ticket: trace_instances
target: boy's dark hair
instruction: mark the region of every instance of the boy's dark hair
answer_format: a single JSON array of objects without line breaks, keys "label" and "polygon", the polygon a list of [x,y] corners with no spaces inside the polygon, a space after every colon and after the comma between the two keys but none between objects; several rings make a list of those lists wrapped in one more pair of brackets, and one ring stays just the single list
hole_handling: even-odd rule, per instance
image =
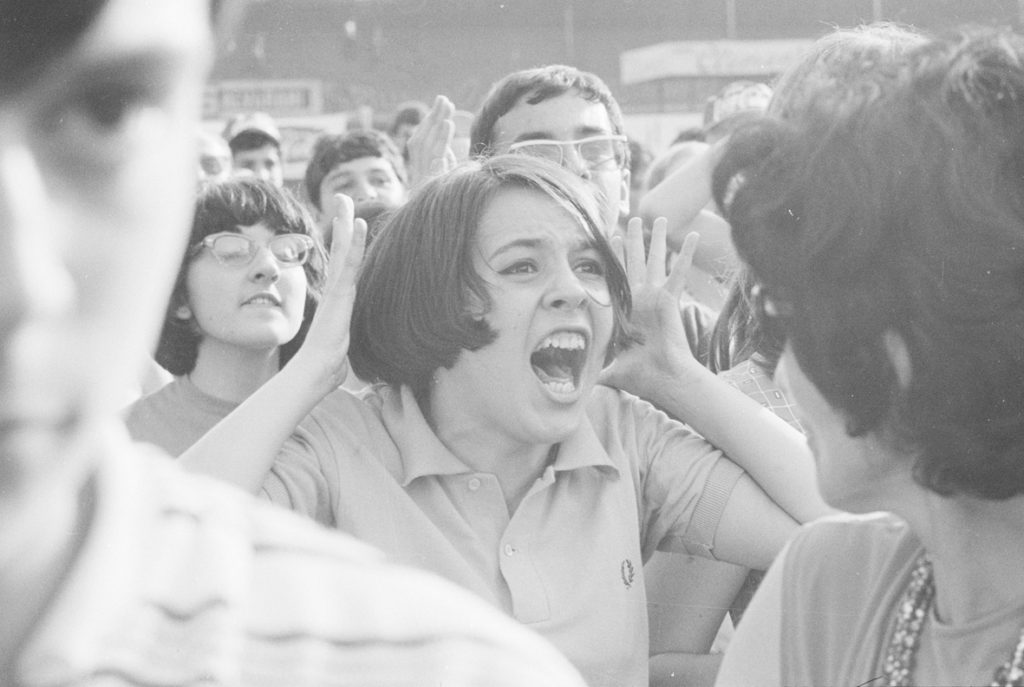
[{"label": "boy's dark hair", "polygon": [[[930,42],[912,51],[894,69],[872,70],[844,88],[842,108],[828,102],[804,108],[785,122],[771,121],[737,133],[713,178],[716,200],[727,209],[737,249],[762,286],[787,315],[781,321],[798,364],[829,403],[845,415],[850,436],[880,432],[915,453],[914,476],[920,484],[942,495],[961,494],[1001,500],[1024,492],[1024,256],[1024,39],[1008,32],[978,30]],[[894,333],[908,346],[910,381],[900,382],[885,342]]]},{"label": "boy's dark hair", "polygon": [[486,284],[472,263],[479,224],[493,198],[506,189],[530,189],[556,202],[576,218],[604,259],[615,322],[607,360],[633,339],[628,326],[630,295],[627,279],[600,228],[600,212],[595,195],[584,180],[551,162],[519,155],[505,155],[466,164],[427,183],[402,207],[391,215],[370,248],[360,274],[352,317],[350,359],[355,374],[367,381],[410,386],[423,404],[431,376],[439,368],[450,368],[463,350],[476,350],[492,342],[498,334],[485,319],[491,303]]},{"label": "boy's dark hair", "polygon": [[[621,110],[607,86],[597,75],[564,65],[549,65],[544,67],[513,72],[495,83],[490,90],[473,122],[471,129],[470,154],[475,157],[484,157],[494,154],[494,128],[498,120],[522,100],[531,105],[546,101],[571,91],[575,91],[586,100],[600,103],[607,109],[613,134],[624,134],[624,125]],[[625,167],[629,166],[629,153],[627,149]]]},{"label": "boy's dark hair", "polygon": [[357,130],[343,134],[322,134],[315,143],[312,156],[305,171],[304,186],[308,198],[317,209],[323,210],[320,194],[320,186],[323,180],[337,165],[364,157],[379,157],[390,163],[398,179],[403,185],[408,186],[408,180],[404,161],[393,141],[385,133],[375,130]]},{"label": "boy's dark hair", "polygon": [[187,374],[194,369],[202,336],[191,319],[183,320],[176,316],[176,309],[188,304],[187,279],[189,267],[195,258],[191,250],[208,235],[263,223],[277,233],[298,233],[312,236],[316,242],[312,255],[303,267],[307,282],[307,293],[303,321],[295,337],[280,347],[279,358],[281,367],[293,356],[304,340],[325,281],[326,256],[319,243],[313,221],[303,206],[286,189],[279,189],[261,180],[242,178],[200,186],[190,237],[175,283],[164,321],[155,357],[159,364],[176,376]]}]

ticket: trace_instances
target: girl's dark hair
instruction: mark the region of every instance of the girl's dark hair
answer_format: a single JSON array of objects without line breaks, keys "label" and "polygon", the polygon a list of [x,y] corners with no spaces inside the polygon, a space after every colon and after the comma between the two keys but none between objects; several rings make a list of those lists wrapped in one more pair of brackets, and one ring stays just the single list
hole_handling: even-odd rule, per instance
[{"label": "girl's dark hair", "polygon": [[[891,69],[867,72],[845,89],[843,106],[808,107],[785,122],[769,121],[737,135],[715,173],[714,197],[727,211],[737,249],[767,293],[789,312],[783,323],[798,364],[830,404],[845,415],[850,436],[879,432],[915,454],[914,479],[937,493],[1000,499],[1024,493],[1024,166],[1024,39],[1008,32],[972,30],[917,47]],[[897,334],[910,351],[910,381],[901,385],[889,356],[885,337]]]},{"label": "girl's dark hair", "polygon": [[519,155],[505,155],[468,163],[426,184],[402,207],[389,217],[365,257],[358,283],[351,328],[350,360],[355,373],[363,380],[410,386],[422,403],[433,371],[453,366],[462,350],[476,350],[492,342],[498,334],[485,319],[491,303],[486,284],[472,263],[479,223],[494,197],[505,189],[530,189],[553,200],[575,217],[603,258],[611,294],[615,323],[607,360],[632,340],[627,321],[631,303],[628,282],[600,229],[600,211],[595,194],[585,181],[553,163]]},{"label": "girl's dark hair", "polygon": [[174,313],[180,306],[188,304],[187,281],[188,270],[194,258],[192,249],[208,235],[225,231],[238,232],[240,228],[262,223],[277,233],[298,233],[312,236],[316,242],[313,254],[303,267],[307,282],[307,293],[303,320],[296,337],[281,346],[279,356],[282,367],[302,345],[325,281],[326,256],[321,246],[312,220],[305,208],[289,192],[257,179],[238,179],[202,185],[199,190],[189,242],[179,270],[166,314],[155,357],[158,363],[174,375],[189,374],[195,367],[201,335],[196,329],[193,321],[179,319]]},{"label": "girl's dark hair", "polygon": [[[848,91],[856,92],[859,84],[865,84],[865,75],[890,71],[911,50],[925,42],[925,36],[910,27],[888,22],[877,22],[851,28],[837,29],[820,38],[788,69],[775,82],[767,113],[783,121],[799,117],[810,107],[823,114],[831,108],[841,116]],[[711,335],[709,368],[716,372],[729,369],[750,358],[768,373],[773,374],[785,343],[772,328],[761,322],[752,301],[752,292],[755,282],[746,266],[741,265],[732,275],[727,296]]]}]

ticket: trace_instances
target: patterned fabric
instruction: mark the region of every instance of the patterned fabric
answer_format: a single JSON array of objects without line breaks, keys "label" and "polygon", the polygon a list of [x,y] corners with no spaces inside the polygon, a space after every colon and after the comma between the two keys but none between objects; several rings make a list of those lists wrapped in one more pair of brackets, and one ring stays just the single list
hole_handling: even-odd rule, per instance
[{"label": "patterned fabric", "polygon": [[243,685],[247,686],[406,685],[583,685],[570,664],[542,640],[462,590],[426,574],[383,563],[379,553],[362,544],[256,500],[228,486],[182,473],[171,461],[135,448],[103,461],[98,471],[96,504],[83,547],[18,663],[18,684],[28,687],[58,685]]},{"label": "patterned fabric", "polygon": [[746,360],[729,369],[719,373],[718,376],[759,403],[766,408],[770,410],[802,433],[804,431],[794,412],[794,404],[786,395],[779,385],[759,366],[752,360]]}]

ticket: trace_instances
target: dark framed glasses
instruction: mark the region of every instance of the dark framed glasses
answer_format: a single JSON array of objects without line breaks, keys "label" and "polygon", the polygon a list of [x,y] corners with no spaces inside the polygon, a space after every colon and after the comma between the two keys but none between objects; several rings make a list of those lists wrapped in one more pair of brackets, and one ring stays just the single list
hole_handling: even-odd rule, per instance
[{"label": "dark framed glasses", "polygon": [[[262,244],[244,234],[233,232],[222,232],[209,235],[192,247],[192,255],[196,254],[206,247],[220,264],[231,267],[238,267],[251,264]],[[279,264],[283,266],[297,266],[305,264],[308,260],[314,247],[314,240],[308,235],[292,233],[274,235],[266,246]]]},{"label": "dark framed glasses", "polygon": [[578,158],[591,170],[613,167],[620,167],[625,163],[627,144],[626,135],[599,135],[571,141],[562,141],[541,139],[517,142],[510,145],[508,152],[546,159],[566,167],[566,154],[569,149],[574,149]]}]

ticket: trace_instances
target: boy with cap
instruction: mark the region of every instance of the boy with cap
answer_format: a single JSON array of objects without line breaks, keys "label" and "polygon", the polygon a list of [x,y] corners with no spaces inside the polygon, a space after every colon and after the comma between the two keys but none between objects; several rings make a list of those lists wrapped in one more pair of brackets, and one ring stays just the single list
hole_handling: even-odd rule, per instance
[{"label": "boy with cap", "polygon": [[281,151],[281,134],[273,119],[268,114],[261,112],[254,112],[237,115],[229,121],[224,132],[224,138],[230,147],[235,170],[247,170],[255,176],[280,188],[284,185],[283,169]]}]

